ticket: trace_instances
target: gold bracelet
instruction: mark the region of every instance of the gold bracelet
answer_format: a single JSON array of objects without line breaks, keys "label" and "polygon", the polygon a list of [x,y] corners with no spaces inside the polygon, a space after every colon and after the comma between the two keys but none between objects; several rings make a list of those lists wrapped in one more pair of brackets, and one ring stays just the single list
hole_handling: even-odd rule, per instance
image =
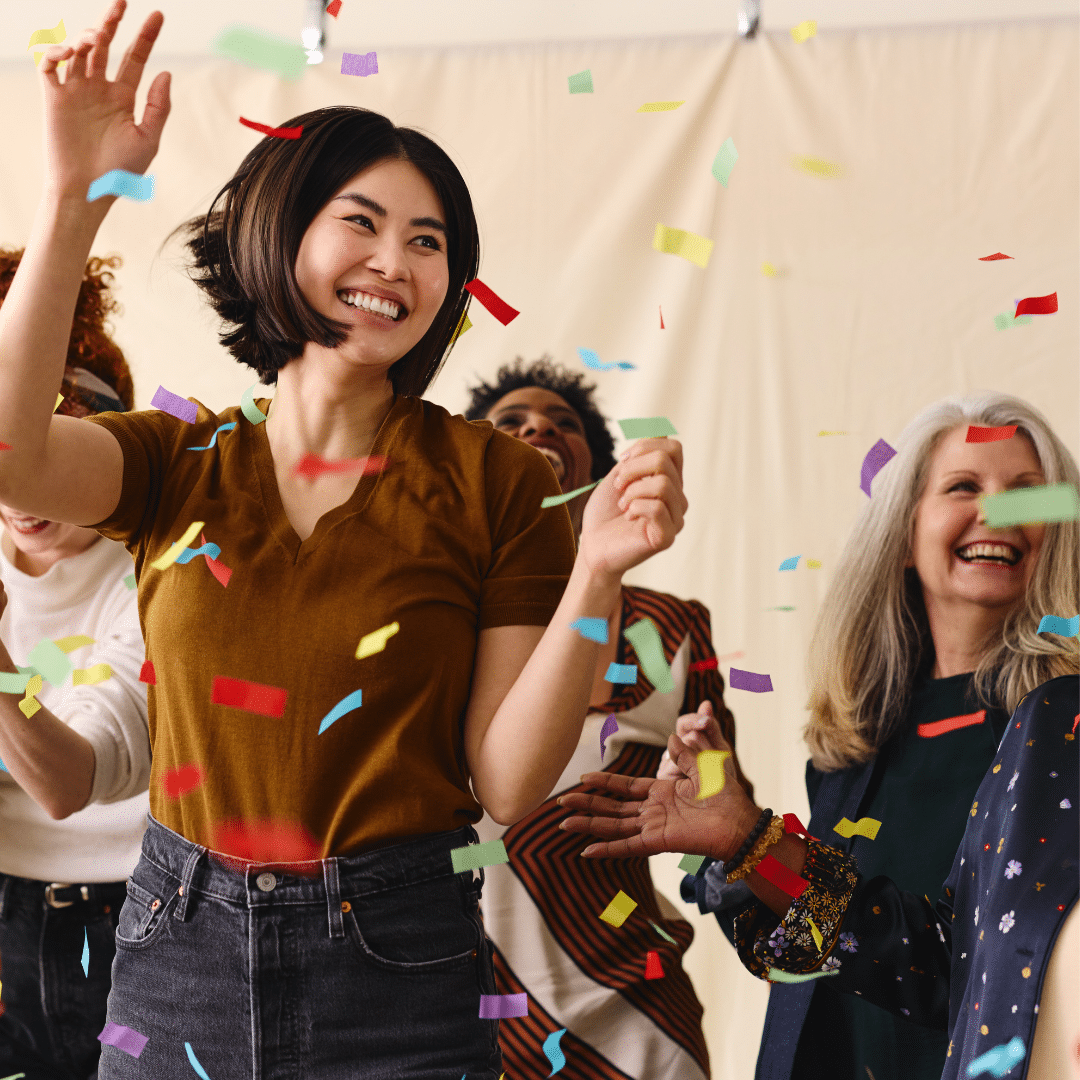
[{"label": "gold bracelet", "polygon": [[785,832],[785,824],[782,817],[774,816],[768,826],[749,853],[738,867],[726,875],[728,883],[746,878],[764,857],[768,849],[779,841]]}]

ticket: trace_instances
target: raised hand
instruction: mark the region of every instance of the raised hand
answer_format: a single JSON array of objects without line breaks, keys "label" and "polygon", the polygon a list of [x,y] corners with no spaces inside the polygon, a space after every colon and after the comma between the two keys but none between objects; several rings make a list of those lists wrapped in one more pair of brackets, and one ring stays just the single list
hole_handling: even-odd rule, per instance
[{"label": "raised hand", "polygon": [[[145,65],[164,20],[161,12],[152,12],[123,56],[114,81],[105,79],[109,50],[126,6],[125,0],[114,0],[99,29],[86,31],[73,46],[53,46],[46,52],[40,66],[44,91],[46,185],[61,197],[85,197],[90,184],[96,178],[116,168],[142,174],[146,171],[158,149],[161,133],[170,108],[168,71],[160,73],[150,86],[141,125],[135,123],[134,110],[136,93]],[[64,79],[60,80],[57,65],[64,60],[68,61]]]},{"label": "raised hand", "polygon": [[676,439],[651,438],[636,441],[590,496],[583,515],[579,554],[593,572],[619,575],[656,553],[670,546],[681,529],[688,504],[682,489],[682,446]]},{"label": "raised hand", "polygon": [[[666,851],[710,856],[724,861],[732,856],[752,829],[760,813],[737,782],[731,758],[725,761],[726,786],[719,794],[700,801],[696,752],[674,735],[669,738],[669,753],[683,777],[677,780],[633,778],[602,772],[586,774],[581,778],[583,785],[604,790],[603,796],[570,791],[558,799],[559,804],[578,813],[560,823],[562,829],[599,836],[603,842],[591,844],[582,854],[589,857],[647,856]],[[727,747],[721,738],[718,750]]]},{"label": "raised hand", "polygon": [[[678,718],[675,733],[684,744],[696,753],[706,750],[730,751],[732,747],[724,739],[711,702],[706,700],[699,705],[697,712],[683,715]],[[679,780],[684,775],[666,749],[657,772],[657,779]]]}]

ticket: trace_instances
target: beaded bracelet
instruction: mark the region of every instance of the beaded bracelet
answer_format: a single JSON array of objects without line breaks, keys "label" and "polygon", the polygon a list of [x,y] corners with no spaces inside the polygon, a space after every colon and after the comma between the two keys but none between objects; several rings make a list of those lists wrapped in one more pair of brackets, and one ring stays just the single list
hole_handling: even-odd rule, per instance
[{"label": "beaded bracelet", "polygon": [[721,866],[721,872],[727,876],[744,860],[772,818],[773,812],[771,808],[763,810],[756,824],[733,857]]},{"label": "beaded bracelet", "polygon": [[784,823],[781,817],[773,817],[765,831],[760,837],[744,860],[727,878],[728,882],[736,881],[748,877],[751,873],[766,856],[768,849],[778,842],[784,834]]}]

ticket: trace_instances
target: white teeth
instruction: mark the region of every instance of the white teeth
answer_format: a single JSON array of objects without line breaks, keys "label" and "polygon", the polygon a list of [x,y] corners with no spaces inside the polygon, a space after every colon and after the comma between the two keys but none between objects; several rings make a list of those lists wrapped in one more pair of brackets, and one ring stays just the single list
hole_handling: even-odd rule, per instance
[{"label": "white teeth", "polygon": [[384,316],[392,320],[396,320],[400,311],[400,305],[393,301],[377,297],[362,292],[358,293],[340,293],[339,295],[344,302],[360,309]]},{"label": "white teeth", "polygon": [[1003,560],[1011,565],[1019,561],[1019,554],[1009,545],[985,542],[977,542],[966,545],[959,550],[958,554],[965,559],[972,560],[982,558],[986,558]]},{"label": "white teeth", "polygon": [[558,479],[561,479],[565,473],[565,463],[559,454],[555,451],[547,447],[539,446],[536,448],[550,460]]}]

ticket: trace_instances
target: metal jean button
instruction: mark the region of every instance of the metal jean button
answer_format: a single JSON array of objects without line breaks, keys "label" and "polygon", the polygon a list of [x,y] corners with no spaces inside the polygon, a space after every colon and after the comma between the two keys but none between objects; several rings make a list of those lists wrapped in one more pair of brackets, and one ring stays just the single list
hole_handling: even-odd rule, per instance
[{"label": "metal jean button", "polygon": [[270,892],[276,887],[277,879],[273,873],[265,872],[257,876],[256,883],[259,889],[265,892]]}]

